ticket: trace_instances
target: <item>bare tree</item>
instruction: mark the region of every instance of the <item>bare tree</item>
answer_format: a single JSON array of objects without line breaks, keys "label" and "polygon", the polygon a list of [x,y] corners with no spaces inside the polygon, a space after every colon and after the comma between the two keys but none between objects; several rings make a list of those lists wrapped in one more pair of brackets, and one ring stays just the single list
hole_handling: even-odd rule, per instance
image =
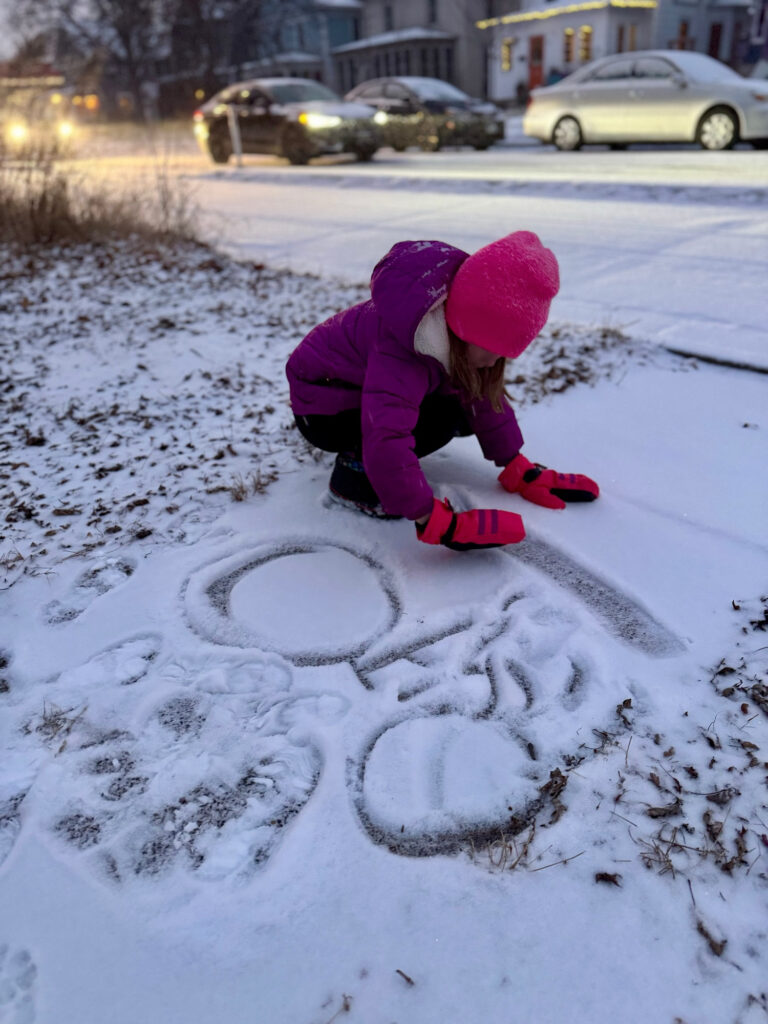
[{"label": "bare tree", "polygon": [[95,54],[102,54],[104,66],[113,67],[116,81],[132,95],[135,110],[143,116],[145,95],[143,84],[154,80],[154,61],[157,39],[162,30],[162,0],[16,0],[11,18],[11,27],[20,38],[27,39],[43,34],[53,42],[57,60],[64,64],[92,61]]}]

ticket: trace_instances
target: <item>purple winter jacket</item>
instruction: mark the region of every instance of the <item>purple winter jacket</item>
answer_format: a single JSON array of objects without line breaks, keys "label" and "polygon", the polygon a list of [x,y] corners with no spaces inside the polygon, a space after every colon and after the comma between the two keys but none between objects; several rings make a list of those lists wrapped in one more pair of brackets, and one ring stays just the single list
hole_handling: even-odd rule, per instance
[{"label": "purple winter jacket", "polygon": [[431,512],[434,496],[415,456],[413,434],[422,400],[435,391],[458,396],[486,458],[503,467],[521,450],[522,436],[513,411],[507,402],[498,414],[487,400],[474,400],[451,384],[446,370],[438,358],[415,351],[414,344],[417,328],[426,314],[446,298],[452,279],[468,253],[440,241],[406,241],[396,244],[376,266],[371,277],[371,299],[344,310],[315,327],[292,353],[286,367],[294,415],[333,415],[346,409],[361,408],[364,468],[386,512],[414,520]]}]

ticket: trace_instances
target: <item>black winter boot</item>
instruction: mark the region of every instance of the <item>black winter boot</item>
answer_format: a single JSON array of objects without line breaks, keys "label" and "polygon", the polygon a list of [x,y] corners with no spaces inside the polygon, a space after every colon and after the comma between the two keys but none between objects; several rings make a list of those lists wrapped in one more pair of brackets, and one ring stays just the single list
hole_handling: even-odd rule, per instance
[{"label": "black winter boot", "polygon": [[335,502],[349,508],[355,509],[370,516],[383,519],[399,519],[403,517],[387,514],[383,509],[378,497],[365,473],[364,466],[355,452],[341,452],[336,456],[335,465],[329,481],[329,491],[331,499]]}]

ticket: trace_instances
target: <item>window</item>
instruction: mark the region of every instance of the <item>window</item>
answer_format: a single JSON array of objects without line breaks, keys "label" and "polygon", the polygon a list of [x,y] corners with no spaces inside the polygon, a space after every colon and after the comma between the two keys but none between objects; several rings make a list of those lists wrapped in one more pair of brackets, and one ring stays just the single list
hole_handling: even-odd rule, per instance
[{"label": "window", "polygon": [[710,27],[708,51],[708,55],[716,59],[719,58],[723,28],[723,23],[713,22]]},{"label": "window", "polygon": [[447,81],[451,81],[453,77],[453,51],[451,47],[447,47],[444,54],[445,60],[445,78]]},{"label": "window", "polygon": [[667,79],[672,77],[676,70],[665,60],[657,58],[640,58],[635,65],[635,76],[649,79]]},{"label": "window", "polygon": [[566,65],[573,63],[574,43],[574,31],[571,27],[564,30],[563,43],[563,60]]},{"label": "window", "polygon": [[633,60],[629,59],[611,61],[597,70],[593,76],[593,80],[598,81],[613,81],[631,78],[633,73]]},{"label": "window", "polygon": [[399,76],[402,74],[402,55],[400,51],[396,51],[394,55],[394,62],[395,74]]},{"label": "window", "polygon": [[[270,87],[272,99],[278,103],[309,102],[316,100],[337,100],[338,98],[330,89],[319,83],[303,82],[299,80],[293,82],[277,82]],[[353,78],[354,76],[354,64],[353,66]]]},{"label": "window", "polygon": [[427,24],[432,25],[436,23],[438,19],[438,15],[437,6],[438,8],[437,0],[427,0]]},{"label": "window", "polygon": [[405,75],[408,76],[411,74],[411,50],[406,50],[404,54],[404,65]]},{"label": "window", "polygon": [[592,40],[593,30],[591,26],[586,25],[582,25],[579,30],[579,58],[582,62],[586,62],[592,60]]},{"label": "window", "polygon": [[381,84],[370,84],[357,92],[355,98],[360,100],[381,99],[383,92]]},{"label": "window", "polygon": [[427,77],[429,73],[428,70],[428,52],[426,48],[422,47],[420,50],[420,68],[422,77]]},{"label": "window", "polygon": [[439,49],[435,47],[432,53],[433,77],[437,78],[441,78],[440,71],[440,56]]},{"label": "window", "polygon": [[390,60],[391,60],[389,51],[384,52],[384,74],[387,76],[391,74],[391,67]]},{"label": "window", "polygon": [[622,24],[620,24],[617,29],[617,44],[616,49],[618,53],[624,52],[625,46],[625,26]]},{"label": "window", "polygon": [[394,82],[390,82],[385,85],[384,92],[386,98],[395,100],[406,101],[411,99],[411,93],[403,86]]},{"label": "window", "polygon": [[381,58],[379,54],[374,55],[374,77],[381,77]]},{"label": "window", "polygon": [[512,37],[508,37],[503,39],[502,38],[501,51],[501,70],[504,72],[508,72],[512,70],[512,56],[515,39]]},{"label": "window", "polygon": [[385,4],[383,14],[384,12],[384,31],[388,32],[394,30],[394,21],[392,4]]}]

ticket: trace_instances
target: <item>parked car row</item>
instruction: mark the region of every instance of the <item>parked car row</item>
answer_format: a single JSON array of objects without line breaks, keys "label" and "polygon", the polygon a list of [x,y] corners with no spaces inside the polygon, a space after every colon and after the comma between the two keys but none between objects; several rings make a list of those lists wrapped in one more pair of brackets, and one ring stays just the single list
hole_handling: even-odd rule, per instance
[{"label": "parked car row", "polygon": [[[242,153],[276,154],[298,165],[324,154],[351,153],[360,161],[370,160],[379,147],[389,146],[400,152],[413,145],[430,152],[449,146],[470,146],[482,151],[505,137],[503,113],[492,103],[476,100],[442,80],[413,76],[382,77],[359,84],[342,99],[317,81],[294,78],[268,78],[236,83],[217,93],[194,113],[195,132],[205,152],[217,163],[227,163],[238,137]],[[706,150],[728,150],[741,140],[761,149],[768,147],[768,83],[757,77],[746,79],[712,57],[685,51],[649,50],[620,54],[594,61],[552,85],[532,90],[523,120],[524,134],[569,152],[593,143],[622,149],[633,143],[697,143]]]},{"label": "parked car row", "polygon": [[292,78],[265,78],[236,83],[217,93],[194,113],[194,128],[199,143],[215,163],[226,163],[233,154],[233,128],[239,137],[243,154],[273,154],[287,158],[291,164],[305,164],[315,156],[349,152],[361,161],[369,161],[378,148],[389,145],[400,151],[414,145],[431,152],[447,145],[470,145],[484,150],[503,137],[505,125],[501,112],[495,105],[475,100],[448,83],[426,77],[381,78],[357,86],[342,100],[324,85],[311,80]]}]

